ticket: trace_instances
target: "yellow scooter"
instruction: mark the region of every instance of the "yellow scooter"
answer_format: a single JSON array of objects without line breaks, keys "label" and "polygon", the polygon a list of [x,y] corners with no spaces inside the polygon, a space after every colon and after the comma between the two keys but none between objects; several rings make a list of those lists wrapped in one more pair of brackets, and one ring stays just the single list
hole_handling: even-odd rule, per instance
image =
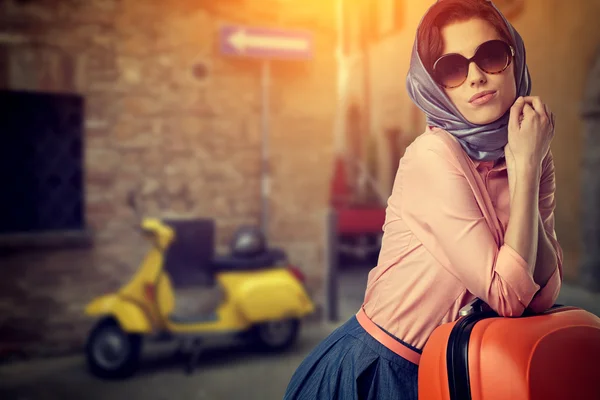
[{"label": "yellow scooter", "polygon": [[[287,349],[294,343],[298,335],[301,319],[314,311],[314,305],[304,285],[304,277],[300,270],[288,263],[283,252],[276,249],[270,250],[265,246],[259,251],[239,251],[224,257],[206,256],[204,260],[192,260],[188,257],[175,257],[177,265],[171,270],[179,272],[180,281],[184,282],[199,272],[202,266],[224,293],[223,299],[215,310],[207,315],[181,316],[174,313],[176,297],[170,272],[164,267],[171,245],[176,242],[177,230],[172,226],[186,227],[185,222],[166,223],[156,218],[142,218],[141,231],[151,242],[152,246],[133,278],[117,292],[96,298],[85,309],[86,315],[100,318],[90,333],[86,345],[87,368],[95,375],[104,378],[124,378],[133,374],[138,369],[143,338],[164,338],[178,341],[188,358],[187,371],[191,373],[202,347],[203,339],[207,336],[235,334],[250,338],[264,349],[274,351]],[[187,233],[188,249],[202,248],[206,240],[213,248],[212,237],[189,235],[189,228]],[[242,247],[258,237],[246,233],[246,237],[240,236],[237,241]],[[129,204],[139,215],[134,195],[129,196]],[[191,265],[186,272],[182,265]]]}]

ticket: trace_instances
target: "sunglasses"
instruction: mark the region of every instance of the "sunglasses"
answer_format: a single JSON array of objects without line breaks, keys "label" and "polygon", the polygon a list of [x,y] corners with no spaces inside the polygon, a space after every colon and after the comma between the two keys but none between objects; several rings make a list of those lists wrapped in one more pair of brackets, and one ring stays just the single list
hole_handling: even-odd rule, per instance
[{"label": "sunglasses", "polygon": [[433,79],[440,85],[446,88],[454,88],[463,84],[466,80],[468,76],[470,62],[474,62],[480,69],[489,74],[499,74],[508,68],[515,53],[513,47],[501,40],[490,40],[479,45],[476,50],[474,55],[469,59],[457,53],[451,53],[443,55],[433,64]]}]

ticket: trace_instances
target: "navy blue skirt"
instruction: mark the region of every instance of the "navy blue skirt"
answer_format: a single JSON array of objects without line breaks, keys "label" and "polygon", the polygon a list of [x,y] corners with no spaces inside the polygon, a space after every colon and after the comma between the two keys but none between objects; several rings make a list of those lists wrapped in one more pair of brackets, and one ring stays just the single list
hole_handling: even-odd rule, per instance
[{"label": "navy blue skirt", "polygon": [[293,375],[284,396],[284,400],[294,400],[337,399],[341,400],[360,399],[374,400],[379,399],[416,400],[418,396],[418,366],[397,355],[368,334],[354,316],[332,333],[313,350],[303,361]]}]

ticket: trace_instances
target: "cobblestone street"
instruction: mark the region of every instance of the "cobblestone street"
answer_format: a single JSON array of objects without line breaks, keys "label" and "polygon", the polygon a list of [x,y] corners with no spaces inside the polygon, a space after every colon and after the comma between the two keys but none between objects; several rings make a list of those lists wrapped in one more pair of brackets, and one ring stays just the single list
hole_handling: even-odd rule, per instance
[{"label": "cobblestone street", "polygon": [[171,355],[170,348],[156,350],[147,356],[139,373],[126,381],[114,382],[101,381],[89,375],[86,370],[83,357],[77,356],[5,366],[0,371],[0,398],[4,400],[98,400],[102,399],[121,400],[143,399],[148,400],[183,400],[202,399],[213,400],[236,399],[281,399],[288,381],[302,359],[330,330],[326,327],[311,326],[303,330],[301,339],[295,348],[285,354],[277,355],[258,354],[240,346],[211,349],[203,355],[193,375],[186,375],[183,363],[176,361]]}]

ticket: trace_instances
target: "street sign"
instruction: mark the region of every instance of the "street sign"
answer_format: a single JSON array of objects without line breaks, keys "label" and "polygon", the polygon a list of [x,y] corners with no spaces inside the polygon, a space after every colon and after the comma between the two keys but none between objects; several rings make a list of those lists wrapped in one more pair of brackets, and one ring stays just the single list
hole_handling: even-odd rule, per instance
[{"label": "street sign", "polygon": [[262,155],[261,178],[261,222],[263,234],[268,238],[270,192],[271,184],[271,177],[269,165],[270,97],[271,73],[270,60],[304,60],[311,59],[314,51],[313,44],[313,37],[310,32],[234,25],[222,26],[219,32],[220,52],[225,55],[247,58],[261,59],[261,114],[262,130],[261,151]]},{"label": "street sign", "polygon": [[232,56],[237,56],[267,59],[292,59],[299,60],[312,58],[313,52],[313,38],[311,32],[267,28],[259,27],[235,26],[225,26],[220,29],[219,37],[221,53]]}]

